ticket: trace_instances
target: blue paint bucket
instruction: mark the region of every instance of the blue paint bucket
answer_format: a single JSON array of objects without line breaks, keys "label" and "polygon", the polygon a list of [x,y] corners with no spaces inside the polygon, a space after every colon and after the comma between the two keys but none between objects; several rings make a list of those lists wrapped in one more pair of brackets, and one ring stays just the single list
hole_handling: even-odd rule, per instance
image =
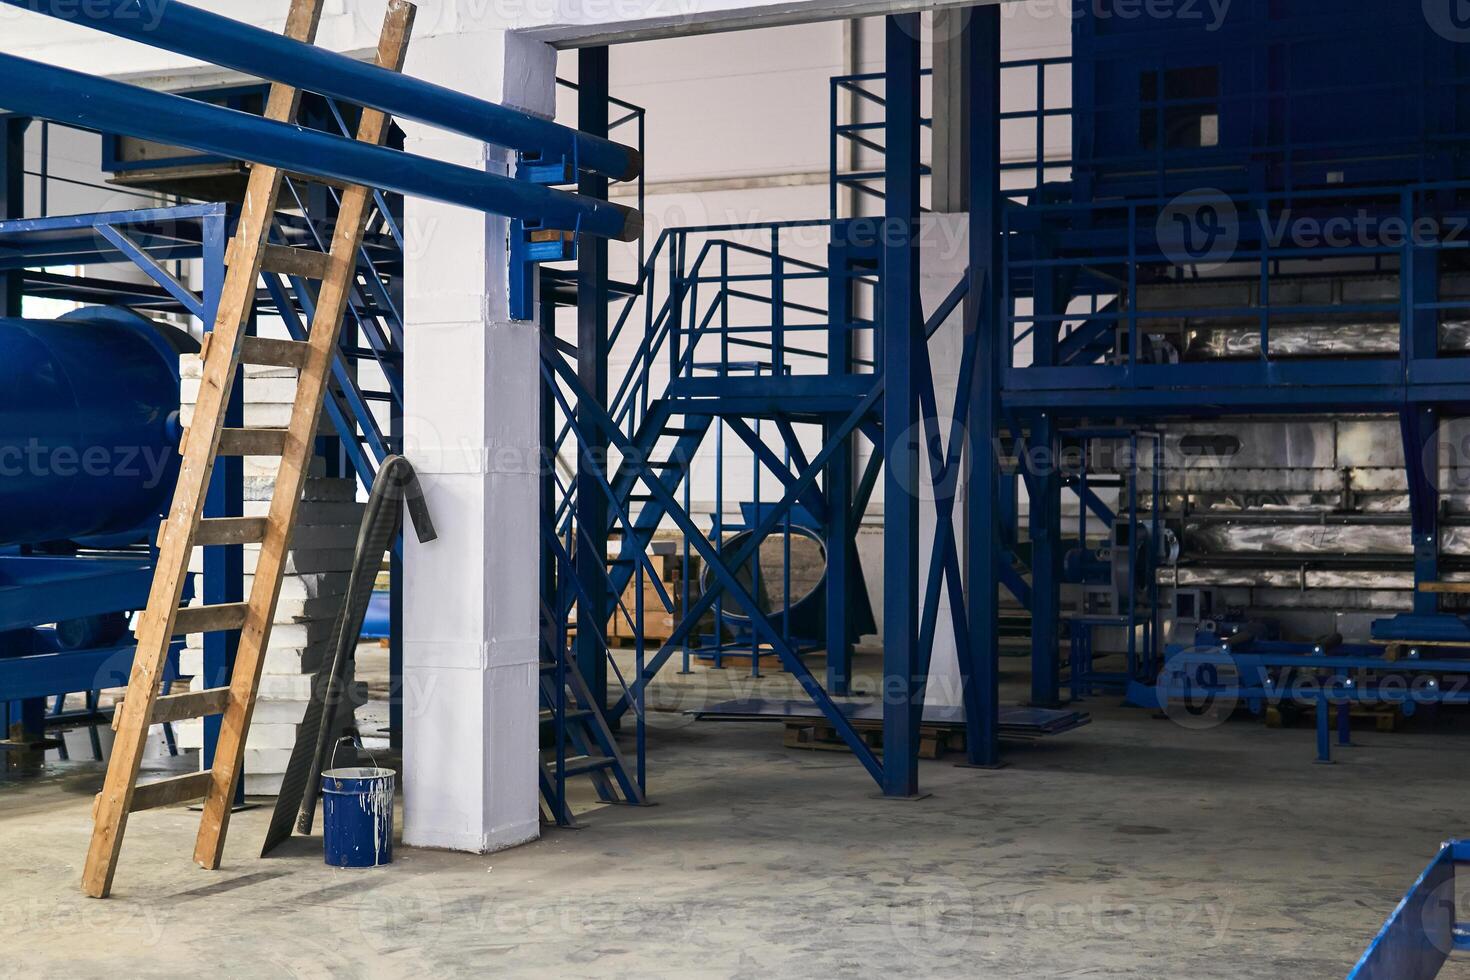
[{"label": "blue paint bucket", "polygon": [[373,867],[391,863],[396,771],[374,767],[331,768],[322,773],[324,855],[326,864],[337,867]]}]

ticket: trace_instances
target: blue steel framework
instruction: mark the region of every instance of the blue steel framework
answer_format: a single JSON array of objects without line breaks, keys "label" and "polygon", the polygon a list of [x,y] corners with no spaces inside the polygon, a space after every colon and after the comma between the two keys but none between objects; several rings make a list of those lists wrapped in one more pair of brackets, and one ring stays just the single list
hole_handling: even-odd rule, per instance
[{"label": "blue steel framework", "polygon": [[[1260,182],[1229,191],[1241,233],[1229,256],[1234,280],[1259,284],[1258,305],[1190,310],[1187,315],[1249,317],[1261,324],[1259,358],[1224,364],[1160,363],[1150,337],[1151,323],[1181,313],[1151,311],[1136,301],[1143,285],[1180,280],[1217,256],[1187,253],[1157,229],[1181,191],[1164,134],[1138,160],[1110,158],[1076,125],[1062,152],[1055,132],[1081,113],[1087,123],[1118,116],[1070,58],[1033,59],[1001,65],[989,12],[976,12],[967,33],[971,64],[993,66],[971,75],[971,273],[944,305],[965,304],[969,439],[965,617],[955,625],[964,656],[973,761],[994,764],[999,753],[993,735],[998,591],[1003,585],[1032,610],[1032,702],[1053,705],[1061,700],[1062,475],[1053,469],[1019,472],[1030,493],[1030,583],[1019,581],[1007,565],[1024,536],[1014,524],[1016,473],[1003,471],[994,450],[998,439],[1057,458],[1065,427],[1126,419],[1126,440],[1157,419],[1265,412],[1385,411],[1400,415],[1408,453],[1417,582],[1426,586],[1439,578],[1434,433],[1442,412],[1463,410],[1470,392],[1456,361],[1441,356],[1434,326],[1449,311],[1467,306],[1437,295],[1438,272],[1458,246],[1442,239],[1339,247],[1275,242],[1268,231],[1295,208],[1318,217],[1362,211],[1368,240],[1426,217],[1449,223],[1466,216],[1454,200],[1467,188],[1452,180],[1386,180],[1400,174],[1444,176],[1446,166],[1420,155],[1399,163],[1370,162],[1373,180],[1348,186],[1332,175],[1332,147],[1320,140],[1292,142],[1293,119],[1319,105],[1323,93],[1298,88],[1265,97],[1280,109]],[[597,570],[619,597],[658,521],[672,520],[711,564],[715,586],[690,605],[681,624],[610,710],[619,717],[692,630],[692,621],[717,603],[750,599],[722,580],[749,558],[749,549],[731,556],[694,533],[673,492],[687,477],[689,457],[712,418],[799,419],[824,426],[823,451],[796,469],[744,439],[788,490],[759,523],[757,535],[777,530],[789,508],[814,491],[829,516],[829,554],[841,554],[856,511],[832,506],[851,491],[850,457],[836,447],[859,430],[875,442],[867,486],[882,463],[888,492],[912,484],[915,447],[901,433],[927,417],[923,389],[933,378],[904,324],[915,322],[910,232],[919,210],[913,191],[926,171],[917,156],[919,66],[910,59],[913,33],[901,19],[891,21],[886,73],[833,80],[833,213],[828,281],[826,374],[819,379],[791,371],[781,284],[790,280],[773,225],[768,274],[730,275],[725,246],[700,248],[700,236],[750,228],[679,229],[659,239],[639,282],[651,281],[661,253],[669,252],[668,298],[661,306],[648,296],[646,338],[608,420],[578,416],[572,429],[622,426],[621,438],[607,434],[625,462],[604,495],[643,505],[602,524],[624,523],[623,572]],[[912,595],[916,530],[901,499],[886,510],[885,617],[886,745],[906,748],[922,695],[932,616]],[[1360,359],[1274,357],[1270,325],[1284,316],[1320,314],[1399,317],[1404,332],[1398,356]],[[1403,272],[1399,300],[1318,308],[1273,297],[1271,285],[1308,263],[1347,259]],[[829,695],[846,693],[847,632],[840,585],[830,590],[828,686],[822,691],[773,622],[752,622],[825,711]],[[1144,617],[1131,604],[1126,617],[1142,626],[1127,678],[1106,678],[1110,684],[1152,679],[1158,668],[1157,582],[1149,581]],[[853,372],[851,289],[857,282],[873,287],[878,315],[871,325],[878,364],[870,375]],[[1151,96],[1145,84],[1128,107],[1159,126],[1205,99],[1171,95],[1168,67]],[[755,281],[768,285],[772,317],[757,327],[733,327],[726,318],[729,299]],[[861,222],[836,216],[843,186],[884,204],[881,243],[863,240]],[[914,792],[912,765],[891,753],[883,772],[855,745],[855,752],[891,796]],[[1000,80],[1026,72],[1037,96],[1034,109],[1000,112]],[[882,168],[840,173],[835,148],[845,139],[882,156]],[[1032,159],[999,163],[1002,124],[1032,132]],[[838,95],[848,90],[885,113],[881,121],[839,122]],[[649,400],[647,365],[667,347],[672,379],[663,399]],[[669,459],[646,462],[673,419],[682,439]],[[766,356],[736,382],[731,342]],[[1438,596],[1420,588],[1415,598],[1416,623],[1439,612]],[[1236,88],[1208,101],[1219,108],[1260,97]],[[719,356],[702,363],[693,351],[718,338]],[[1239,153],[1235,123],[1221,122],[1227,149]],[[929,586],[949,574],[946,555],[932,564]],[[699,286],[717,280],[716,301],[702,304]],[[1094,197],[1102,184],[1126,189],[1115,200]],[[552,362],[566,353],[548,344],[548,375],[564,374]],[[1071,72],[1065,105],[1050,90]],[[1182,205],[1201,209],[1211,199],[1186,193]],[[1085,180],[1063,184],[1083,157]],[[1289,34],[1257,26],[1262,37],[1277,41]],[[1383,666],[1370,650],[1355,666]],[[1159,513],[1146,517],[1157,544]],[[698,366],[714,367],[715,377],[694,377]]]},{"label": "blue steel framework", "polygon": [[[1082,18],[1076,28],[1070,115],[1072,127],[1071,182],[1039,185],[1006,207],[1002,237],[1007,268],[1001,410],[1035,441],[1062,420],[1123,419],[1141,423],[1245,414],[1378,412],[1399,417],[1406,464],[1415,584],[1412,613],[1373,624],[1379,641],[1470,643],[1464,624],[1441,604],[1439,429],[1443,417],[1464,413],[1469,393],[1461,359],[1440,347],[1440,325],[1467,305],[1440,293],[1443,273],[1459,267],[1466,221],[1463,49],[1439,35],[1417,9],[1356,3],[1339,12],[1336,30],[1312,34],[1307,10],[1252,2],[1237,9],[1218,38],[1158,24],[1130,26]],[[1322,677],[1351,690],[1341,698],[1316,697],[1321,758],[1326,761],[1329,700],[1347,717],[1347,701],[1387,695],[1373,679],[1388,670],[1427,679],[1456,666],[1453,657],[1391,665],[1382,648],[1277,644],[1246,636],[1223,639],[1195,673],[1172,663],[1153,698],[1170,698],[1189,685],[1258,702],[1313,657]],[[1042,613],[1056,598],[1055,477],[1032,481],[1033,697],[1042,700],[1055,692],[1054,642]],[[1278,354],[1272,347],[1272,326],[1293,322],[1398,321],[1398,351],[1350,358]],[[1154,356],[1151,334],[1169,321],[1256,323],[1255,351],[1238,360],[1176,363]],[[1387,300],[1324,304],[1293,295],[1291,285],[1314,274],[1348,276],[1398,274],[1398,295]],[[1149,287],[1195,281],[1250,284],[1256,301],[1247,305],[1209,302],[1165,311],[1147,305]],[[1403,78],[1343,83],[1357,58],[1367,51]],[[1257,671],[1263,676],[1242,688],[1217,677]],[[1038,118],[1055,116],[1039,86]],[[1339,224],[1352,230],[1345,236],[1309,234]]]},{"label": "blue steel framework", "polygon": [[[910,14],[888,17],[883,217],[668,230],[652,245],[636,286],[644,299],[645,330],[627,375],[609,401],[606,352],[628,321],[630,302],[611,331],[605,330],[605,256],[579,250],[579,330],[575,346],[548,333],[542,346],[546,404],[560,407],[579,467],[575,493],[548,477],[543,527],[549,558],[577,551],[576,583],[563,583],[563,623],[578,605],[578,645],[587,653],[586,672],[611,660],[600,626],[610,613],[641,621],[643,588],[632,611],[622,608],[623,589],[652,571],[648,551],[659,524],[672,523],[708,569],[709,585],[699,596],[689,595],[671,637],[647,659],[635,620],[635,675],[607,710],[614,721],[633,709],[641,725],[645,687],[676,652],[687,652],[704,614],[727,603],[738,608],[760,648],[772,651],[822,711],[888,797],[918,795],[917,739],[942,587],[968,599],[950,606],[965,684],[971,763],[998,763],[995,642],[998,606],[990,599],[1003,575],[989,543],[1001,533],[993,518],[1002,480],[993,445],[974,436],[974,422],[996,418],[1000,320],[999,13],[980,7],[966,28],[975,152],[971,157],[971,271],[927,318],[919,303],[920,113],[920,18]],[[812,674],[783,621],[789,611],[762,609],[745,569],[766,537],[783,532],[798,505],[823,525],[829,559],[826,687]],[[848,693],[852,637],[853,535],[878,478],[884,479],[884,749],[881,761],[860,738],[833,697]],[[700,529],[689,509],[689,474],[695,451],[715,423],[738,439],[782,490],[779,502],[754,501],[748,538],[727,550],[718,520],[712,534]],[[956,404],[948,415],[938,412],[926,340],[963,302],[965,327]],[[920,451],[926,452],[939,513],[926,582],[918,575]],[[826,268],[783,253],[783,235],[814,229],[827,232]],[[603,55],[582,52],[582,94],[586,100],[606,100]],[[968,496],[961,531],[955,527],[956,489],[966,466],[985,491]],[[873,447],[867,470],[854,481],[853,442],[860,433]],[[826,307],[795,297],[795,285],[826,280]],[[823,433],[819,451],[808,455],[797,436],[797,426]],[[657,395],[648,370],[666,358],[669,387]],[[782,451],[771,450],[756,429],[763,420],[781,434]],[[855,337],[871,334],[874,364],[857,358]],[[609,529],[621,530],[620,552],[602,564]],[[766,310],[752,322],[731,314],[742,302]],[[872,321],[857,317],[861,289],[878,312]],[[970,589],[961,562],[960,533],[968,535]],[[802,335],[826,336],[826,350],[799,344]],[[731,269],[731,257],[761,265],[762,271]],[[549,461],[563,444],[547,430]],[[671,612],[674,602],[654,580],[653,589]],[[738,239],[762,235],[764,247]]]},{"label": "blue steel framework", "polygon": [[[1382,412],[1399,416],[1407,464],[1416,585],[1413,613],[1374,625],[1381,640],[1470,643],[1460,618],[1441,613],[1437,431],[1444,415],[1464,413],[1468,393],[1461,361],[1440,350],[1437,326],[1467,303],[1439,295],[1440,272],[1457,264],[1466,220],[1463,146],[1463,56],[1413,10],[1358,4],[1338,32],[1304,33],[1292,25],[1309,12],[1251,3],[1234,12],[1227,33],[1206,38],[1171,25],[1077,22],[1075,57],[1006,63],[1002,77],[1012,86],[1034,85],[1035,108],[996,113],[1019,144],[1030,140],[1033,156],[1001,165],[1008,188],[1000,215],[1001,283],[998,348],[990,390],[999,404],[971,430],[973,439],[1004,439],[1057,460],[1060,426],[1126,422],[1130,431],[1168,419],[1268,413]],[[1029,521],[1033,702],[1047,705],[1060,699],[1060,586],[1064,579],[1060,471],[1030,472],[1020,469],[1032,501]],[[1277,356],[1271,347],[1271,324],[1312,317],[1397,319],[1402,330],[1397,354],[1357,358]],[[1158,356],[1150,334],[1165,320],[1236,317],[1259,325],[1258,357],[1228,362],[1174,363]],[[839,93],[852,91],[868,107],[888,108],[874,74],[833,79],[833,211],[837,214],[840,187],[853,187],[866,199],[887,200],[883,170],[839,171],[837,146],[846,139],[873,155],[885,150],[869,137],[883,122],[840,120]],[[1309,305],[1272,286],[1347,261],[1370,273],[1400,273],[1399,297],[1386,301]],[[1148,285],[1186,282],[1202,274],[1211,282],[1245,282],[1256,288],[1256,304],[1152,311],[1139,300]],[[1407,56],[1393,64],[1404,80],[1343,85],[1335,77],[1375,44]],[[1355,241],[1345,245],[1325,235],[1305,244],[1277,231],[1303,215],[1321,226],[1349,219]],[[990,549],[1002,555],[1022,537],[1002,491],[990,509],[1002,522]],[[1132,680],[1152,681],[1157,667],[1157,638],[1146,637]],[[1351,650],[1357,669],[1385,668],[1381,648]],[[1441,96],[1404,111],[1404,85]],[[1172,91],[1184,82],[1199,85],[1201,63],[1214,92]],[[1321,655],[1320,649],[1273,649],[1266,656]],[[988,603],[989,589],[970,590],[969,602]],[[1071,76],[1064,97],[1048,81]],[[1215,246],[1225,232],[1232,239],[1223,254]],[[1272,676],[1295,665],[1281,659]],[[1125,153],[1130,138],[1145,148]]]}]

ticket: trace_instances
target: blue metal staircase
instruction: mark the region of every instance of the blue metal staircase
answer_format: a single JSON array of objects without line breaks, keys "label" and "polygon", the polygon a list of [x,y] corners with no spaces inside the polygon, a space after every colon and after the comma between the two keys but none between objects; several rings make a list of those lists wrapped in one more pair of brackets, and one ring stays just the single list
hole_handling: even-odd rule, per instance
[{"label": "blue metal staircase", "polygon": [[577,825],[568,794],[568,780],[584,775],[590,779],[600,802],[643,805],[646,801],[639,771],[631,770],[597,701],[593,697],[571,653],[564,619],[544,603],[542,607],[542,654],[539,672],[540,721],[542,732],[542,756],[538,774],[544,821],[571,828]]}]

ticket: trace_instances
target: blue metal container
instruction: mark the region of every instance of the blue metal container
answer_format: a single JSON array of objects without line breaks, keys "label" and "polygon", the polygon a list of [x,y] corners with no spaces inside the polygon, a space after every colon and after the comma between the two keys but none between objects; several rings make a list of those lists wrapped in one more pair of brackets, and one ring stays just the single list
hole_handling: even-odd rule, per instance
[{"label": "blue metal container", "polygon": [[326,864],[337,867],[373,867],[391,863],[394,813],[395,770],[372,767],[327,769],[322,775],[324,855]]},{"label": "blue metal container", "polygon": [[169,504],[178,471],[179,354],[199,347],[188,335],[118,308],[87,308],[53,321],[0,318],[0,515],[0,546],[70,540],[101,548],[147,539]]}]

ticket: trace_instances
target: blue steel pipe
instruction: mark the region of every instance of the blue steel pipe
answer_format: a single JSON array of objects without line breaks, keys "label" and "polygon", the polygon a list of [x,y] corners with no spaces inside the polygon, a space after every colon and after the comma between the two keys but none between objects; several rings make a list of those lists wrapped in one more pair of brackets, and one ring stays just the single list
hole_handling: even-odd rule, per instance
[{"label": "blue steel pipe", "polygon": [[404,75],[178,2],[162,5],[144,0],[79,5],[75,0],[0,0],[13,6],[45,14],[221,66],[459,133],[510,149],[564,158],[578,167],[617,180],[636,179],[641,169],[641,157],[635,149],[512,109]]},{"label": "blue steel pipe", "polygon": [[623,206],[263,118],[243,112],[99,78],[0,53],[0,109],[85,129],[118,133],[345,182],[443,202],[536,223],[546,227],[629,241],[639,238],[642,214]]}]

